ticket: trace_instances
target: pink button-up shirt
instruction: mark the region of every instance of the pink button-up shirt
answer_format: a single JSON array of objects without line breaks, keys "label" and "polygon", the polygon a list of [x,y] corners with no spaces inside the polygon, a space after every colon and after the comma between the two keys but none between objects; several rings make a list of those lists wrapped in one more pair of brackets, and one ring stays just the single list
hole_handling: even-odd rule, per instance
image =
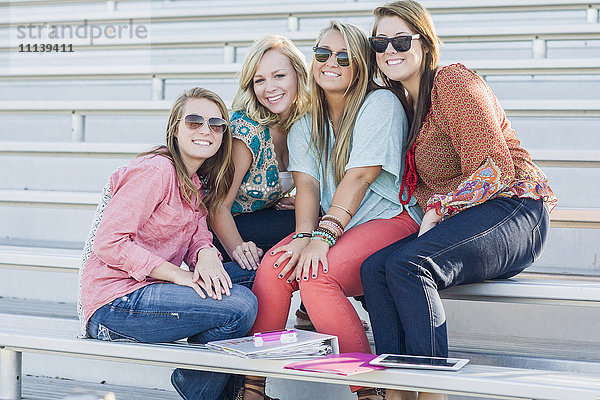
[{"label": "pink button-up shirt", "polygon": [[[184,262],[193,270],[197,259],[197,253],[200,249],[212,246],[212,233],[207,229],[206,213],[192,195],[193,208],[181,198],[176,170],[170,160],[162,156],[145,156],[134,159],[130,164],[115,171],[110,178],[111,197],[98,228],[91,254],[85,265],[81,281],[81,300],[86,322],[97,309],[113,300],[150,284],[164,282],[148,276],[154,268],[167,261],[179,266]],[[191,179],[200,190],[202,184],[195,174]]]}]

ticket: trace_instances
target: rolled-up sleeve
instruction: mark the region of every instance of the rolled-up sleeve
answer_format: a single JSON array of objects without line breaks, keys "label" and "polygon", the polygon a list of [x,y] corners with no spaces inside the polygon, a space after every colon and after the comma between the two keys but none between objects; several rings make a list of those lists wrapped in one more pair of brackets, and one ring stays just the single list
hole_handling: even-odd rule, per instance
[{"label": "rolled-up sleeve", "polygon": [[159,169],[151,166],[138,166],[126,169],[122,174],[115,173],[111,178],[111,190],[112,196],[107,206],[101,222],[98,228],[94,242],[93,251],[99,259],[110,266],[127,272],[128,276],[139,281],[144,281],[154,268],[166,261],[143,246],[135,240],[139,234],[141,227],[145,225],[160,202],[164,199],[167,189],[167,183],[163,174]]}]

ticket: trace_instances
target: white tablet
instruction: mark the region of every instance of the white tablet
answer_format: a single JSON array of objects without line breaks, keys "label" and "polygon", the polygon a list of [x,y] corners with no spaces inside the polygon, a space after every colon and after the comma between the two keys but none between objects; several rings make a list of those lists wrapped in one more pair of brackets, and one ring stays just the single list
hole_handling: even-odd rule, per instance
[{"label": "white tablet", "polygon": [[371,363],[369,364],[386,367],[408,368],[436,370],[457,371],[469,362],[469,359],[447,358],[416,356],[389,354],[383,354],[369,362]]}]

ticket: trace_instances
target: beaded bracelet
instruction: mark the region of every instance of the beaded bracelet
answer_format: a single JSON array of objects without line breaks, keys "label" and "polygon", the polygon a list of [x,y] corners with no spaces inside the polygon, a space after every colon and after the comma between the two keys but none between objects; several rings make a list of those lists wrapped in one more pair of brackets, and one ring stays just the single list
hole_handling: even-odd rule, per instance
[{"label": "beaded bracelet", "polygon": [[323,221],[331,221],[335,223],[343,230],[344,226],[340,219],[334,215],[326,214],[320,219]]},{"label": "beaded bracelet", "polygon": [[332,235],[328,233],[318,230],[312,231],[312,235],[311,240],[313,240],[316,238],[326,241],[329,243],[331,243],[330,247],[332,247],[336,242],[336,238]]},{"label": "beaded bracelet", "polygon": [[308,238],[312,237],[312,234],[310,233],[298,233],[293,235],[292,239],[303,238],[309,237]]},{"label": "beaded bracelet", "polygon": [[329,235],[335,240],[339,239],[338,238],[338,236],[335,231],[328,228],[319,226],[313,233],[316,232],[321,232]]},{"label": "beaded bracelet", "polygon": [[320,240],[328,244],[329,248],[331,248],[335,243],[330,240],[329,238],[319,235],[316,235],[311,238],[311,242],[313,240]]},{"label": "beaded bracelet", "polygon": [[325,227],[323,228],[333,229],[337,234],[338,238],[344,234],[343,229],[340,228],[338,224],[337,224],[332,221],[324,220],[319,223],[319,227]]}]

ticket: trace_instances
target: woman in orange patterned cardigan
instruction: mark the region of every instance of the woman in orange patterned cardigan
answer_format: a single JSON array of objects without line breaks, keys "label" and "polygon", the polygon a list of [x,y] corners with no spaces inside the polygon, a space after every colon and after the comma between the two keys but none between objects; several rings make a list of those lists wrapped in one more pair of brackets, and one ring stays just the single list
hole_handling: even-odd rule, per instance
[{"label": "woman in orange patterned cardigan", "polygon": [[[495,95],[481,78],[460,64],[438,67],[440,42],[428,11],[415,1],[394,1],[374,10],[376,18],[371,39],[372,62],[377,64],[379,76],[386,87],[394,88],[409,115],[410,127],[401,201],[411,204],[416,201],[425,212],[419,233],[399,241],[377,252],[363,263],[361,271],[362,281],[372,324],[377,353],[391,353],[447,357],[448,351],[445,313],[437,291],[451,286],[516,275],[540,257],[549,224],[549,212],[555,205],[556,199],[543,172],[532,163],[530,154],[523,149]],[[386,399],[415,399],[417,394],[390,390]],[[441,398],[437,395],[421,393],[419,399]]]}]

